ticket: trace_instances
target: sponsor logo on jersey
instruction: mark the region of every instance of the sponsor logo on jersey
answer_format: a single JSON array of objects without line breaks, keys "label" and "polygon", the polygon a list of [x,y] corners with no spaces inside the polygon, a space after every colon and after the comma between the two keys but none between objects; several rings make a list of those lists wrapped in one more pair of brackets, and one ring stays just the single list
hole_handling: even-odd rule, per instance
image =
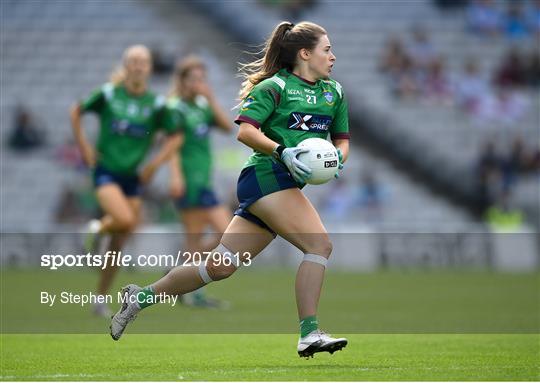
[{"label": "sponsor logo on jersey", "polygon": [[305,88],[304,87],[304,91],[308,94],[315,94],[315,91],[311,89]]},{"label": "sponsor logo on jersey", "polygon": [[287,89],[287,94],[290,95],[300,95],[303,93],[300,90],[296,89]]},{"label": "sponsor logo on jersey", "polygon": [[324,115],[308,114],[297,112],[293,112],[290,116],[288,122],[288,128],[290,129],[307,131],[314,132],[327,132],[331,125],[332,121],[332,117]]},{"label": "sponsor logo on jersey", "polygon": [[251,96],[250,96],[246,98],[245,101],[242,106],[242,111],[248,110],[249,106],[256,100]]},{"label": "sponsor logo on jersey", "polygon": [[207,124],[203,123],[204,124],[198,124],[194,131],[194,135],[199,138],[202,138],[207,136],[209,131],[209,127]]},{"label": "sponsor logo on jersey", "polygon": [[129,136],[137,138],[142,138],[148,135],[147,125],[131,123],[127,120],[113,120],[111,128],[112,132],[119,135]]},{"label": "sponsor logo on jersey", "polygon": [[330,91],[325,91],[324,90],[323,95],[327,103],[328,104],[332,105],[334,100],[333,96],[333,93]]}]

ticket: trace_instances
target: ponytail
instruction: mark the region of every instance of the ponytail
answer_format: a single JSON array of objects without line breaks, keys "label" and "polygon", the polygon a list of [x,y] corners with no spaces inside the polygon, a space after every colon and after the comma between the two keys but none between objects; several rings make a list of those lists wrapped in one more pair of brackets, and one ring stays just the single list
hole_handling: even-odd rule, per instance
[{"label": "ponytail", "polygon": [[245,98],[253,88],[254,86],[277,73],[280,70],[284,68],[291,70],[294,68],[297,54],[300,49],[312,49],[316,46],[320,36],[326,34],[325,30],[316,24],[309,22],[302,22],[296,25],[290,22],[284,21],[277,26],[267,40],[262,51],[263,57],[260,58],[250,63],[241,64],[239,69],[241,77],[244,78],[239,95],[241,100]]}]

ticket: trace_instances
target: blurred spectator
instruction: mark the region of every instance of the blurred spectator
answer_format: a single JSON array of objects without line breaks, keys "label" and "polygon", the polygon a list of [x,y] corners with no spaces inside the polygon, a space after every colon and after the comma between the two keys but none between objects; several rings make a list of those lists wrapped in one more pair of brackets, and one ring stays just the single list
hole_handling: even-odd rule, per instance
[{"label": "blurred spectator", "polygon": [[499,231],[518,230],[524,225],[524,216],[522,211],[512,206],[511,195],[510,191],[505,191],[500,195],[495,203],[487,209],[485,216],[486,223],[494,230]]},{"label": "blurred spectator", "polygon": [[520,137],[516,137],[513,142],[511,148],[510,152],[507,157],[503,159],[501,166],[502,166],[503,181],[503,190],[509,190],[514,184],[519,173],[525,171],[527,167],[527,154],[525,146],[523,141]]},{"label": "blurred spectator", "polygon": [[154,73],[157,75],[169,75],[172,71],[174,67],[175,60],[174,56],[166,53],[162,47],[157,45],[151,48],[152,61]]},{"label": "blurred spectator", "polygon": [[300,20],[303,16],[306,10],[312,8],[316,5],[317,0],[290,0],[284,2],[285,17],[291,20],[296,21]]},{"label": "blurred spectator", "polygon": [[439,7],[441,9],[447,10],[452,9],[461,8],[465,6],[467,2],[467,0],[434,0],[435,5]]},{"label": "blurred spectator", "polygon": [[398,37],[393,37],[387,41],[386,46],[379,63],[379,70],[385,73],[392,74],[400,73],[403,69],[405,65],[405,61],[409,59],[401,41]]},{"label": "blurred spectator", "polygon": [[316,6],[318,0],[259,0],[261,4],[272,7],[276,7],[281,8],[284,18],[295,22],[303,18],[305,11]]},{"label": "blurred spectator", "polygon": [[519,51],[517,48],[513,48],[507,52],[500,66],[496,71],[495,78],[495,82],[498,86],[511,88],[523,86],[526,83],[527,71]]},{"label": "blurred spectator", "polygon": [[418,72],[416,71],[412,61],[407,55],[400,71],[390,76],[391,86],[393,92],[395,96],[402,98],[414,98],[419,95],[420,87],[420,77]]},{"label": "blurred spectator", "polygon": [[525,69],[526,74],[525,75],[526,85],[533,87],[540,87],[540,53],[538,49],[532,49],[530,55],[526,58]]},{"label": "blurred spectator", "polygon": [[539,39],[540,37],[540,0],[533,0],[531,5],[527,11],[526,16],[527,23],[530,31],[536,34]]},{"label": "blurred spectator", "polygon": [[419,90],[418,81],[418,76],[411,59],[405,49],[401,40],[394,37],[387,41],[386,47],[382,54],[379,64],[379,69],[386,74],[393,92],[395,96],[407,98],[416,96]]},{"label": "blurred spectator", "polygon": [[514,125],[525,116],[530,103],[530,101],[523,95],[506,88],[498,88],[494,93],[490,93],[477,107],[472,116],[477,124],[481,126],[492,127],[497,125],[502,126],[510,126]]},{"label": "blurred spectator", "polygon": [[452,92],[450,80],[446,71],[445,60],[442,58],[436,58],[429,66],[426,76],[425,76],[423,93],[426,100],[442,104],[450,104],[452,101]]},{"label": "blurred spectator", "polygon": [[8,142],[9,147],[15,150],[27,150],[37,148],[43,146],[45,143],[45,131],[37,126],[31,113],[23,106],[19,106],[16,111],[14,120],[14,124]]},{"label": "blurred spectator", "polygon": [[502,160],[496,151],[495,142],[491,141],[486,142],[481,150],[477,163],[477,170],[479,190],[480,197],[482,202],[482,206],[487,207],[492,205],[500,193],[501,179],[501,174],[500,169]]},{"label": "blurred spectator", "polygon": [[518,0],[513,0],[508,2],[506,14],[504,20],[504,29],[507,36],[511,38],[521,38],[526,37],[529,33],[525,14],[522,1]]},{"label": "blurred spectator", "polygon": [[423,72],[427,71],[429,67],[438,57],[438,56],[430,40],[428,32],[422,26],[415,26],[412,33],[413,39],[407,48],[407,53],[410,58],[415,69]]},{"label": "blurred spectator", "polygon": [[501,12],[493,0],[472,0],[467,9],[467,22],[470,30],[478,34],[492,36],[498,35],[500,33],[502,24],[503,17]]},{"label": "blurred spectator", "polygon": [[476,59],[470,58],[464,64],[463,72],[457,76],[455,83],[455,95],[457,104],[467,113],[472,114],[478,114],[482,108],[482,106],[491,95],[491,91],[488,83],[482,74],[480,68]]}]

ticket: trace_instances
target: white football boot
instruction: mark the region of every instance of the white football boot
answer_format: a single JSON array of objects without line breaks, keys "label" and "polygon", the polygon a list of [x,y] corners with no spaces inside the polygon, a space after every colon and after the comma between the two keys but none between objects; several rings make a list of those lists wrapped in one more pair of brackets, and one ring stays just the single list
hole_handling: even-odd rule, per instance
[{"label": "white football boot", "polygon": [[106,303],[94,303],[93,306],[93,311],[94,315],[107,318],[111,318],[112,312]]},{"label": "white football boot", "polygon": [[[128,323],[136,319],[138,313],[141,309],[138,304],[136,299],[131,296],[138,294],[142,289],[138,285],[130,284],[121,289],[121,294],[124,300],[118,312],[111,318],[110,333],[111,337],[115,340],[119,340],[123,333]],[[129,303],[133,301],[135,303]]]},{"label": "white football boot", "polygon": [[333,338],[321,330],[318,329],[313,331],[306,336],[299,339],[297,349],[299,356],[308,358],[313,356],[314,353],[323,352],[328,352],[332,354],[336,351],[340,350],[346,346],[348,342],[346,338]]}]

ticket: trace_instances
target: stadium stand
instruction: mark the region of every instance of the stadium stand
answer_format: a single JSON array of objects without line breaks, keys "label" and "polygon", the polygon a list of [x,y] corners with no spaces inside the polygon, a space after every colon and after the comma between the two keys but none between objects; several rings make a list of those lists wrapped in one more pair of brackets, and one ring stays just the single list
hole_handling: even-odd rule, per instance
[{"label": "stadium stand", "polygon": [[[94,87],[104,82],[125,48],[132,43],[143,43],[175,56],[191,52],[199,53],[208,61],[213,85],[222,104],[229,108],[234,107],[239,81],[235,76],[235,64],[246,45],[233,43],[223,29],[232,27],[259,43],[281,17],[277,11],[261,12],[257,3],[229,2],[226,7],[215,6],[204,16],[194,9],[194,3],[160,1],[152,2],[130,1],[100,3],[91,1],[71,2],[49,1],[43,9],[25,1],[7,1],[3,3],[2,38],[2,126],[10,126],[15,108],[22,103],[43,121],[48,133],[48,147],[26,154],[17,154],[5,149],[6,129],[2,131],[2,231],[51,230],[55,210],[63,188],[81,182],[85,175],[58,163],[54,158],[54,151],[68,140],[71,134],[68,118],[68,109],[72,102],[84,96]],[[449,107],[407,103],[393,99],[376,65],[387,38],[394,33],[403,34],[419,19],[431,33],[432,41],[449,59],[448,66],[455,69],[471,51],[482,58],[482,66],[493,66],[508,45],[502,41],[494,44],[466,38],[461,14],[441,15],[429,1],[412,2],[405,6],[386,2],[351,13],[338,2],[320,1],[311,9],[304,10],[302,17],[324,24],[333,39],[338,60],[335,77],[341,81],[351,98],[352,114],[370,107],[394,122],[391,128],[411,137],[425,147],[424,160],[431,158],[454,163],[462,169],[469,168],[485,133],[473,127],[461,113]],[[373,214],[355,200],[363,173],[374,173],[383,190],[382,208],[375,221],[377,225],[402,228],[471,224],[475,219],[465,209],[436,194],[391,164],[363,148],[356,149],[346,168],[345,185],[353,196],[341,220],[359,223],[369,221]],[[230,137],[216,135],[214,142],[218,156],[231,156],[216,173],[223,199],[234,189],[239,168],[249,152]],[[318,188],[308,188],[307,194],[322,207],[328,206],[334,184]],[[169,76],[155,76],[154,89],[163,93],[168,89]],[[152,187],[162,191],[166,182],[166,172],[161,171]],[[537,185],[532,185],[523,195],[527,200]],[[376,30],[384,23],[389,26],[386,34]],[[524,122],[523,131],[527,135],[531,125]]]}]

